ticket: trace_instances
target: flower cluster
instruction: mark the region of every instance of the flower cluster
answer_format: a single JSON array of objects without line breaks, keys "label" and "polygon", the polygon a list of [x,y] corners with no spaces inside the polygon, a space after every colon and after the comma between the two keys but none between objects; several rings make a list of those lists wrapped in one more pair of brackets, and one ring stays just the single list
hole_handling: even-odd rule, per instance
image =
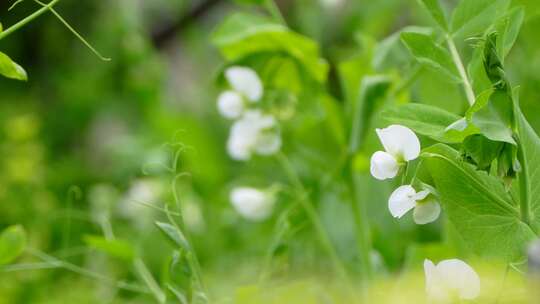
[{"label": "flower cluster", "polygon": [[[430,299],[438,303],[448,303],[455,299],[468,300],[476,298],[480,292],[480,279],[476,272],[466,263],[458,259],[442,260],[437,266],[431,260],[425,260],[424,267],[426,282],[426,291]],[[376,129],[377,134],[383,146],[385,151],[376,151],[371,158],[370,170],[373,177],[380,180],[395,178],[409,162],[419,157],[421,149],[420,141],[414,132],[405,126],[397,125],[391,125],[383,129]],[[412,185],[401,185],[389,196],[388,208],[393,217],[400,218],[413,209],[413,218],[416,224],[426,224],[434,221],[440,216],[441,208],[434,192],[429,189],[415,190]]]},{"label": "flower cluster", "polygon": [[[393,178],[397,176],[399,172],[407,163],[419,157],[421,148],[419,139],[414,132],[405,126],[397,125],[391,125],[383,129],[376,129],[376,132],[385,150],[375,152],[371,158],[370,172],[376,179],[383,180]],[[395,190],[391,195],[389,199],[388,206],[389,210],[393,217],[400,218],[406,214],[410,210],[414,209],[413,220],[418,224],[426,224],[435,221],[439,216],[441,209],[434,193],[427,189],[417,192],[412,185],[402,185]]]},{"label": "flower cluster", "polygon": [[221,115],[226,118],[235,120],[231,128],[227,144],[227,150],[229,154],[233,159],[241,161],[246,161],[250,159],[253,154],[264,155],[271,155],[279,151],[281,144],[281,138],[276,119],[271,114],[265,113],[257,106],[262,98],[264,93],[263,85],[256,72],[249,68],[234,66],[229,68],[225,72],[225,77],[231,88],[221,93],[218,99],[218,110]]}]

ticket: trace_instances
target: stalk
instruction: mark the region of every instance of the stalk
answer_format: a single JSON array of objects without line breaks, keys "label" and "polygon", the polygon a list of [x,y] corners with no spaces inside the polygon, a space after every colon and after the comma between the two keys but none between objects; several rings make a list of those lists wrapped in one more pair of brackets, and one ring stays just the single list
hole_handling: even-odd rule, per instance
[{"label": "stalk", "polygon": [[464,89],[469,105],[473,105],[475,101],[475,95],[473,89],[462,61],[455,44],[451,36],[447,35],[446,39],[452,58],[457,69],[462,79]]},{"label": "stalk", "polygon": [[530,211],[530,198],[529,179],[528,164],[526,161],[522,145],[522,144],[519,140],[518,145],[518,159],[521,165],[521,172],[518,177],[520,190],[520,208],[521,220],[528,225],[530,224],[530,218],[531,220]]},{"label": "stalk", "polygon": [[0,40],[4,39],[5,38],[14,32],[21,28],[41,15],[46,12],[59,2],[61,0],[52,0],[52,1],[41,8],[32,14],[23,19],[0,33]]}]

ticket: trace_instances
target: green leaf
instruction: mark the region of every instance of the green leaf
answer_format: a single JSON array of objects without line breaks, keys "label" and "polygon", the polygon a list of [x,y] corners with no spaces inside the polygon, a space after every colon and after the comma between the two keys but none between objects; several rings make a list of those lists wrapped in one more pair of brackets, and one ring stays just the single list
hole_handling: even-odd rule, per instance
[{"label": "green leaf", "polygon": [[189,251],[191,250],[190,247],[189,243],[183,233],[176,227],[168,223],[167,223],[156,221],[155,224],[166,237],[175,245],[184,250]]},{"label": "green leaf", "polygon": [[352,128],[350,142],[350,148],[351,152],[356,152],[365,137],[369,125],[376,108],[383,99],[391,85],[391,80],[388,76],[382,75],[371,75],[363,77],[360,86],[360,95],[353,106]]},{"label": "green leaf", "polygon": [[528,187],[530,198],[530,207],[532,214],[535,227],[540,227],[540,139],[536,133],[527,121],[519,108],[516,105],[516,125],[520,143],[519,149],[522,149],[523,155],[523,160],[521,165],[525,170],[519,174],[527,174],[525,178],[528,182],[525,187]]},{"label": "green leaf", "polygon": [[476,134],[466,138],[463,143],[463,148],[465,152],[465,156],[471,158],[480,170],[488,170],[494,160],[498,157],[502,150],[504,146],[504,142],[493,141],[489,140],[482,135]]},{"label": "green leaf", "polygon": [[446,17],[444,12],[441,6],[440,5],[439,0],[419,0],[420,4],[428,11],[430,15],[437,23],[443,30],[447,31],[448,29],[448,25]]},{"label": "green leaf", "polygon": [[15,225],[4,229],[0,235],[0,265],[4,265],[10,263],[22,254],[26,246],[27,242],[26,234],[23,227],[19,225]]},{"label": "green leaf", "polygon": [[525,16],[524,7],[516,7],[511,10],[505,15],[501,19],[496,27],[496,30],[500,37],[497,40],[497,51],[502,61],[506,57],[512,48],[517,38],[522,25],[524,20],[524,14]]},{"label": "green leaf", "polygon": [[27,74],[25,70],[19,65],[10,59],[10,57],[5,54],[1,52],[0,53],[0,75],[2,75],[8,78],[26,81],[27,79]]},{"label": "green leaf", "polygon": [[457,143],[462,141],[462,136],[455,136],[451,133],[447,134],[446,128],[459,119],[459,116],[436,107],[429,105],[414,103],[399,106],[395,106],[386,110],[381,113],[382,118],[389,123],[400,124],[408,127],[418,134],[426,136],[438,141],[449,143]]},{"label": "green leaf", "polygon": [[453,80],[458,82],[461,79],[458,71],[452,59],[451,54],[446,49],[435,43],[432,36],[426,34],[415,32],[403,32],[401,35],[402,40],[405,44],[413,56],[421,63],[437,71],[442,72]]},{"label": "green leaf", "polygon": [[484,32],[497,18],[499,16],[506,11],[510,3],[510,0],[461,0],[454,12],[451,19],[451,31],[454,35],[465,36],[469,37]]},{"label": "green leaf", "polygon": [[135,252],[132,246],[129,242],[122,240],[108,240],[98,235],[86,235],[84,238],[84,242],[89,246],[97,250],[101,251],[110,255],[124,260],[130,261],[135,257]]},{"label": "green leaf", "polygon": [[530,227],[521,221],[518,210],[509,194],[505,189],[501,180],[489,175],[485,172],[475,170],[473,166],[461,160],[459,152],[443,144],[438,144],[425,150],[422,154],[425,163],[429,169],[440,197],[445,212],[470,249],[483,257],[498,257],[512,262],[523,257],[527,244],[536,237]]},{"label": "green leaf", "polygon": [[221,52],[224,57],[230,61],[235,61],[257,53],[285,53],[297,60],[304,69],[315,79],[320,82],[325,82],[328,70],[328,64],[320,57],[319,50],[317,43],[310,39],[294,32],[282,25],[260,16],[241,13],[236,13],[226,19],[217,29],[213,34],[211,39],[213,43]]}]

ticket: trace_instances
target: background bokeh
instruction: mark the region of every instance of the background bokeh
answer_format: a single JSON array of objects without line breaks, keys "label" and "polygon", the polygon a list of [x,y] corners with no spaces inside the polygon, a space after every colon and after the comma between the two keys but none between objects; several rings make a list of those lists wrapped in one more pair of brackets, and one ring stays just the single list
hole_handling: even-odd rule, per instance
[{"label": "background bokeh", "polygon": [[[152,223],[165,217],[164,213],[135,201],[162,207],[172,201],[170,165],[176,151],[180,149],[180,170],[190,174],[180,179],[178,189],[188,229],[197,252],[211,293],[224,298],[233,297],[236,288],[256,282],[261,262],[266,255],[280,211],[292,203],[286,196],[280,196],[275,216],[261,223],[247,222],[234,212],[228,200],[228,192],[234,185],[270,186],[286,179],[273,158],[258,158],[248,163],[233,162],[224,150],[230,123],[218,116],[215,103],[222,84],[220,77],[224,62],[210,41],[214,28],[231,12],[260,10],[231,1],[177,0],[139,0],[80,1],[62,0],[55,8],[105,56],[113,58],[110,62],[100,61],[51,15],[47,13],[0,43],[0,49],[24,67],[30,76],[27,83],[0,78],[0,228],[19,223],[27,230],[31,247],[117,280],[135,280],[131,265],[90,248],[84,238],[111,229],[116,237],[132,244],[159,280],[172,249]],[[344,90],[339,74],[374,69],[366,65],[376,44],[407,25],[430,25],[429,19],[415,0],[290,0],[276,1],[291,29],[320,42],[323,57],[331,64],[327,87],[331,101],[339,106],[357,90]],[[317,197],[318,210],[341,256],[353,274],[359,272],[353,223],[346,188],[330,174],[341,153],[331,138],[322,106],[312,94],[301,94],[299,98],[285,101],[291,119],[283,125],[284,149],[313,195]],[[0,272],[0,303],[149,303],[151,297],[117,289],[106,281],[93,279],[61,269]],[[386,183],[376,183],[366,176],[359,193],[368,201],[377,268],[385,276],[417,263],[415,253],[444,238],[439,222],[419,229],[410,219],[397,222],[386,212],[386,198],[392,186]],[[535,129],[540,131],[540,41],[538,37],[540,1],[521,0],[514,3],[526,6],[526,16],[522,31],[505,65],[513,84],[520,84],[523,111]],[[301,213],[297,218],[300,230],[289,242],[274,266],[276,274],[302,278],[314,273],[325,275],[329,272],[329,262]],[[457,113],[465,111],[466,103],[458,84],[450,84],[434,72],[422,71],[404,99],[436,105]],[[0,1],[0,20],[5,28],[38,8],[32,1],[25,1],[9,12],[10,1]],[[405,52],[393,57],[397,62],[384,62],[375,70],[399,77],[403,71],[401,63],[410,60]],[[366,155],[378,148],[373,132],[369,131]],[[446,0],[445,4],[451,8],[456,1]]]}]

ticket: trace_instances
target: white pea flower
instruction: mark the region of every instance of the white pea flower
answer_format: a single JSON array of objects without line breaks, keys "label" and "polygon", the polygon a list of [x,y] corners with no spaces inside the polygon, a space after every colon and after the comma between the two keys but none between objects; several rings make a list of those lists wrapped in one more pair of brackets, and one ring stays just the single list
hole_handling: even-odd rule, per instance
[{"label": "white pea flower", "polygon": [[221,115],[229,119],[235,119],[240,117],[246,108],[245,100],[252,102],[256,102],[260,100],[263,94],[263,86],[261,81],[255,71],[246,67],[233,66],[227,69],[224,74],[227,81],[231,87],[231,90],[228,90],[220,94],[218,98],[218,109]]},{"label": "white pea flower", "polygon": [[404,185],[397,188],[391,195],[388,202],[388,207],[393,217],[400,218],[412,209],[414,209],[413,216],[414,221],[418,224],[426,224],[434,221],[439,217],[441,210],[439,203],[435,198],[428,190],[423,190],[417,193],[411,185]]},{"label": "white pea flower", "polygon": [[398,174],[399,169],[404,162],[414,160],[419,156],[421,147],[419,139],[413,131],[405,126],[397,125],[391,125],[383,129],[376,129],[377,134],[385,150],[386,151],[378,151],[373,154],[371,158],[371,164],[370,169],[372,176],[380,180],[392,178]]},{"label": "white pea flower", "polygon": [[260,221],[266,219],[271,215],[275,201],[273,196],[271,193],[248,187],[239,187],[232,190],[230,194],[230,201],[233,206],[240,215],[249,220],[256,221]]},{"label": "white pea flower", "polygon": [[277,123],[275,119],[272,115],[264,114],[258,110],[250,110],[245,113],[242,118],[236,121],[232,126],[227,144],[227,149],[230,156],[236,160],[246,160],[250,159],[253,153],[261,155],[271,155],[279,151],[281,144],[281,138],[277,128]]},{"label": "white pea flower", "polygon": [[473,268],[464,262],[458,259],[451,259],[442,261],[436,265],[431,261],[427,259],[424,262],[424,269],[426,280],[426,291],[428,298],[437,302],[447,303],[458,299],[463,300],[471,300],[477,298],[480,293],[480,278]]}]

